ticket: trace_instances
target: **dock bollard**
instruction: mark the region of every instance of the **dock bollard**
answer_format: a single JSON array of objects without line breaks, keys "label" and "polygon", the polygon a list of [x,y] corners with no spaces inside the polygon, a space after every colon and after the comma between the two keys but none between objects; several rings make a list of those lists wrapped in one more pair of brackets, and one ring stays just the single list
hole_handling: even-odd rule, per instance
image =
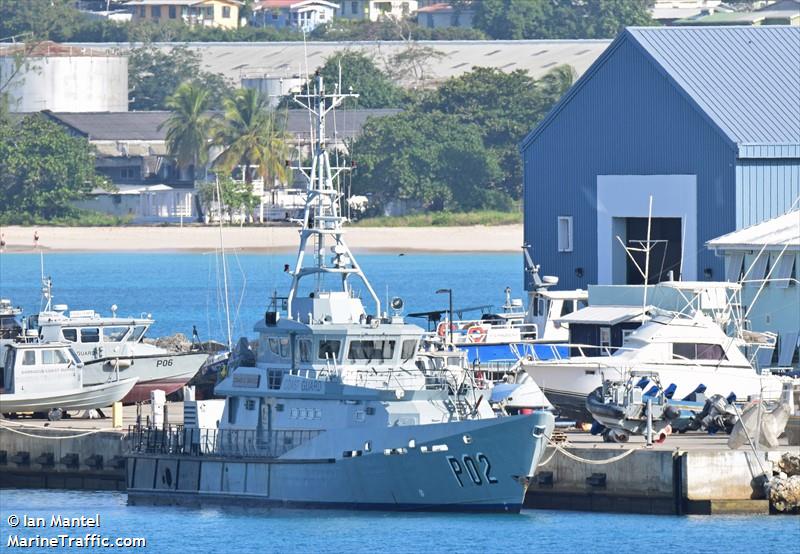
[{"label": "dock bollard", "polygon": [[112,404],[112,428],[118,429],[123,427],[123,407],[122,402],[117,401]]}]

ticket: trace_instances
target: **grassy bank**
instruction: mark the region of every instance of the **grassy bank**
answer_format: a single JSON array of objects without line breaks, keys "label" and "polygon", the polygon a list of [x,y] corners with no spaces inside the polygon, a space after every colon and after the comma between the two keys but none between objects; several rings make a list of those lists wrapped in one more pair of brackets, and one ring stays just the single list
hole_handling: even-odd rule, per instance
[{"label": "grassy bank", "polygon": [[12,225],[21,226],[50,226],[73,227],[105,227],[118,226],[130,224],[132,220],[132,216],[114,216],[92,211],[84,210],[77,210],[69,215],[61,217],[56,217],[47,219],[23,213],[0,213],[0,225],[8,226]]},{"label": "grassy bank", "polygon": [[358,227],[404,227],[459,226],[482,225],[489,226],[521,224],[523,220],[522,213],[516,212],[482,211],[464,213],[442,212],[393,217],[377,217],[361,219],[351,225]]}]

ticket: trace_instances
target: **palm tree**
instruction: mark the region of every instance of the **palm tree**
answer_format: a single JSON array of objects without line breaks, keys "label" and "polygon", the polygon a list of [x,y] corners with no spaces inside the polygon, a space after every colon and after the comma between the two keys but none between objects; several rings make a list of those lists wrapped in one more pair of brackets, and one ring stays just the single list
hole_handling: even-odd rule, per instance
[{"label": "palm tree", "polygon": [[288,174],[285,163],[288,153],[288,134],[278,122],[274,112],[269,107],[264,97],[256,89],[240,89],[224,101],[224,119],[215,132],[214,142],[224,148],[213,164],[216,167],[230,174],[236,166],[245,165],[244,179],[249,185],[252,181],[253,173],[250,168],[255,165],[257,174],[263,179],[265,184],[269,182],[269,177],[276,177],[285,181]]},{"label": "palm tree", "polygon": [[211,105],[209,91],[200,84],[193,82],[184,82],[178,87],[173,95],[168,99],[167,104],[172,113],[166,121],[159,125],[158,129],[167,126],[166,141],[168,151],[175,159],[180,168],[192,167],[192,177],[196,182],[198,166],[205,165],[208,160],[208,149],[212,131],[212,120],[208,111]]}]

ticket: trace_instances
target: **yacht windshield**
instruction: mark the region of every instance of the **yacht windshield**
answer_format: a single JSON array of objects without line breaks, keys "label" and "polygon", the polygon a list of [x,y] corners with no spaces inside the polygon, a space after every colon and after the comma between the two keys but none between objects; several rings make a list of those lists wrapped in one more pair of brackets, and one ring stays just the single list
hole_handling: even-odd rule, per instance
[{"label": "yacht windshield", "polygon": [[103,332],[104,342],[121,342],[124,338],[127,333],[128,333],[129,327],[125,326],[116,326],[112,327],[104,327]]},{"label": "yacht windshield", "polygon": [[132,333],[128,337],[127,342],[137,342],[140,340],[147,328],[147,326],[143,325],[138,325],[133,328]]},{"label": "yacht windshield", "polygon": [[80,365],[82,362],[80,358],[76,352],[71,348],[69,348],[68,352],[73,361],[76,365]]}]

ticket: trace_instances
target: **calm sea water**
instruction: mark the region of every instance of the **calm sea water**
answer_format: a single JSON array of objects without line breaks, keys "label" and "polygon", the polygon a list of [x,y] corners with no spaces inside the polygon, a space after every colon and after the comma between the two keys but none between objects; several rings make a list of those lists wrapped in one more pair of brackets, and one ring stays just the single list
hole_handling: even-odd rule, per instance
[{"label": "calm sea water", "polygon": [[[94,309],[108,316],[113,303],[118,306],[118,315],[125,316],[151,313],[156,322],[148,334],[152,337],[180,332],[189,335],[195,324],[202,338],[224,339],[225,333],[222,266],[219,257],[213,254],[177,253],[104,253],[88,254],[61,253],[44,255],[44,272],[53,278],[54,303],[67,304],[72,309]],[[522,297],[522,256],[513,254],[463,254],[454,255],[409,253],[403,254],[364,254],[357,257],[384,306],[388,297],[400,296],[404,300],[406,313],[447,307],[447,294],[434,294],[437,289],[452,288],[455,308],[488,304],[501,305],[504,301],[503,290],[509,285],[517,297]],[[283,270],[285,264],[294,264],[294,253],[272,254],[228,254],[229,294],[235,337],[252,334],[253,323],[262,318],[272,292],[286,296],[291,279]],[[26,314],[36,313],[40,307],[40,257],[33,254],[1,254],[0,259],[0,295],[23,307]]]},{"label": "calm sea water", "polygon": [[[56,536],[58,530],[10,528],[9,515],[50,517],[56,512],[72,517],[101,513],[101,528],[65,530],[71,537],[96,532],[108,537],[144,537],[151,552],[389,552],[631,552],[685,550],[711,551],[796,552],[800,539],[800,519],[788,517],[662,517],[529,511],[517,516],[401,514],[322,511],[155,508],[127,506],[124,493],[96,492],[0,490],[0,548],[6,549],[9,536]],[[220,291],[221,273],[217,256],[196,254],[70,254],[45,255],[45,273],[53,277],[55,301],[77,309],[96,309],[106,314],[115,302],[120,316],[150,312],[157,321],[150,336],[190,331],[195,324],[203,337],[224,338],[224,318]],[[434,294],[438,288],[452,288],[456,307],[503,303],[503,289],[509,285],[519,297],[522,291],[521,256],[508,254],[448,254],[366,254],[358,258],[381,298],[396,296],[404,298],[407,312],[447,307],[447,296]],[[284,295],[290,282],[282,267],[294,258],[287,254],[231,254],[229,261],[235,335],[251,334],[252,324],[261,317],[273,289]],[[37,255],[0,255],[0,293],[33,314],[40,308],[40,261]]]},{"label": "calm sea water", "polygon": [[[76,537],[95,532],[106,537],[145,537],[148,551],[162,553],[225,552],[497,552],[508,553],[637,552],[749,552],[786,554],[796,552],[800,539],[800,517],[699,516],[681,517],[592,514],[570,512],[526,511],[519,515],[484,515],[373,513],[334,511],[208,509],[128,507],[124,493],[105,492],[38,491],[0,490],[0,539],[5,550],[9,536],[56,536],[60,531]],[[7,521],[10,514],[49,517],[56,513],[71,517],[92,516],[97,513],[101,516],[100,528],[59,530],[11,528]]]}]

